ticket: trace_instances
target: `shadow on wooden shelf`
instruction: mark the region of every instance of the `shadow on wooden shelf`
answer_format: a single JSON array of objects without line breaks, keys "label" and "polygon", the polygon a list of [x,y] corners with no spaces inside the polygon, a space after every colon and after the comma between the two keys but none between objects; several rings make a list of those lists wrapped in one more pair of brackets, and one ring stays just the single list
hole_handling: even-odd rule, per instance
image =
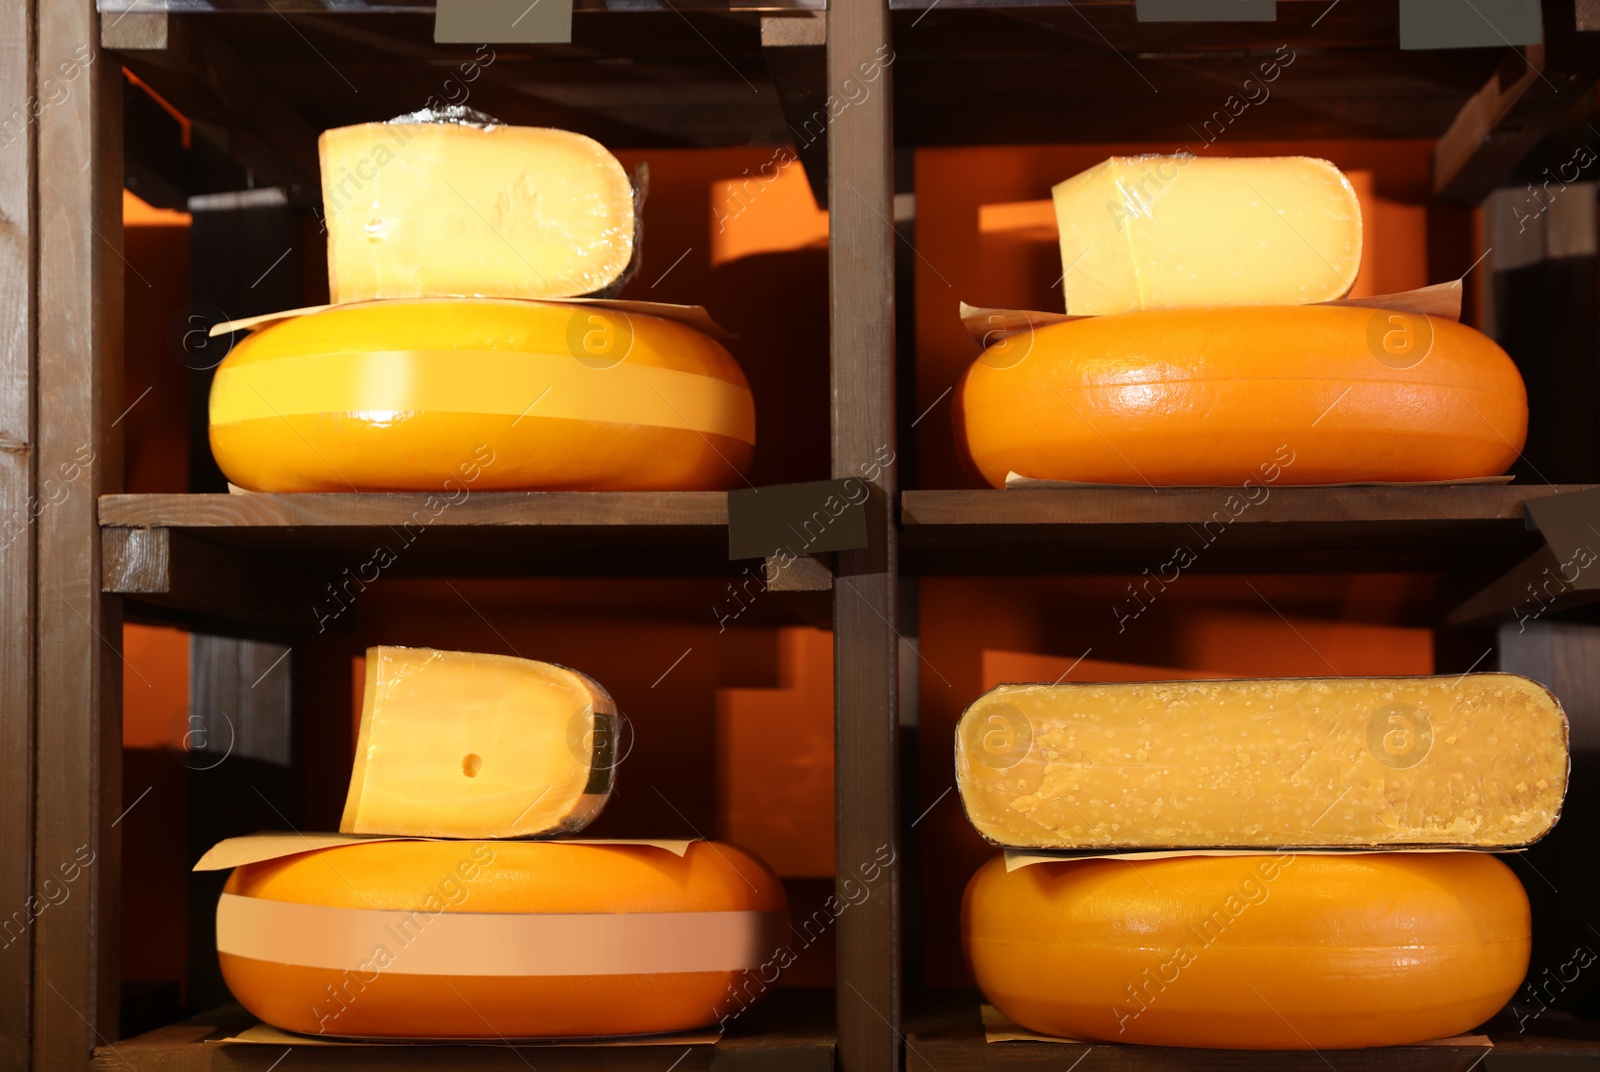
[{"label": "shadow on wooden shelf", "polygon": [[1527,1022],[1521,1033],[1515,1016],[1503,1012],[1481,1030],[1494,1042],[1489,1052],[1477,1047],[1416,1046],[1318,1052],[1210,1050],[1106,1044],[986,1042],[979,1018],[980,997],[976,991],[937,991],[907,1010],[907,1072],[964,1072],[1000,1068],[1074,1069],[1078,1072],[1162,1072],[1199,1069],[1232,1072],[1464,1072],[1478,1067],[1488,1072],[1535,1067],[1554,1070],[1600,1068],[1600,1024],[1588,1023],[1552,1010]]},{"label": "shadow on wooden shelf", "polygon": [[[829,990],[783,989],[733,1023],[716,1045],[674,1047],[670,1041],[657,1046],[547,1045],[520,1046],[492,1041],[480,1045],[350,1046],[307,1045],[293,1050],[295,1068],[445,1070],[468,1069],[537,1069],[541,1072],[588,1070],[662,1072],[670,1065],[677,1072],[832,1072],[834,1063],[833,994]],[[220,1072],[224,1070],[267,1070],[284,1058],[286,1051],[274,1045],[228,1044],[219,1041],[257,1022],[238,1005],[232,1005],[95,1050],[93,1067],[100,1072]]]},{"label": "shadow on wooden shelf", "polygon": [[1184,546],[1193,552],[1193,570],[1209,572],[1448,572],[1497,554],[1536,551],[1542,540],[1527,525],[1523,502],[1583,487],[1540,485],[1476,485],[1449,487],[1280,487],[1256,504],[1246,504],[1234,488],[988,490],[913,490],[902,494],[902,551],[908,571],[925,574],[1089,574],[1154,569]]},{"label": "shadow on wooden shelf", "polygon": [[210,545],[219,555],[238,554],[320,574],[366,563],[381,546],[394,558],[382,571],[399,575],[559,576],[564,575],[663,576],[713,576],[736,572],[727,559],[725,492],[475,493],[451,506],[440,496],[417,494],[156,494],[103,496],[98,516],[103,529],[164,529],[195,546]]}]

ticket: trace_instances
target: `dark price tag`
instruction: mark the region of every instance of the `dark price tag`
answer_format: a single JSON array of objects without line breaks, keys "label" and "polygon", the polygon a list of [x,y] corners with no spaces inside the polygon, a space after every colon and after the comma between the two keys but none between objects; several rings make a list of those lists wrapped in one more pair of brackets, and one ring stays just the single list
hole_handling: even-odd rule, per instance
[{"label": "dark price tag", "polygon": [[1136,16],[1138,22],[1217,22],[1230,21],[1273,22],[1276,17],[1276,0],[1136,0]]},{"label": "dark price tag", "polygon": [[437,0],[434,36],[435,43],[498,44],[571,43],[573,0]]},{"label": "dark price tag", "polygon": [[863,479],[849,478],[730,491],[728,495],[728,535],[730,560],[762,558],[784,552],[797,556],[865,547],[869,543],[865,507],[871,488]]},{"label": "dark price tag", "polygon": [[1583,568],[1600,558],[1600,488],[1559,494],[1527,501],[1525,507],[1529,527],[1540,532],[1557,561],[1576,575],[1566,580],[1575,589],[1592,589],[1600,586],[1600,576],[1596,576]]},{"label": "dark price tag", "polygon": [[1399,13],[1400,46],[1402,50],[1421,50],[1486,47],[1498,48],[1539,44],[1542,40],[1542,20],[1539,0],[1400,0]]}]

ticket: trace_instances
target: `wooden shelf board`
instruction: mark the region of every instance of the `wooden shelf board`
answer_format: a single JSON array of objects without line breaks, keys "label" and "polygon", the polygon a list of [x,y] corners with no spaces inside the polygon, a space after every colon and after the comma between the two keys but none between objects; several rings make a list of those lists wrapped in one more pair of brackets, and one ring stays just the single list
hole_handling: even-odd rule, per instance
[{"label": "wooden shelf board", "polygon": [[477,493],[440,511],[441,498],[422,494],[171,494],[109,495],[101,498],[98,517],[103,528],[165,528],[186,533],[198,542],[242,551],[335,576],[346,566],[355,571],[384,547],[393,555],[393,564],[378,566],[387,575],[558,576],[562,575],[667,576],[719,575],[739,571],[727,558],[726,495],[721,492],[651,492],[605,493],[551,493]]},{"label": "wooden shelf board", "polygon": [[[1126,141],[1131,130],[1143,141],[1201,150],[1206,141],[1197,130],[1209,120],[1225,139],[1438,138],[1504,58],[1505,48],[1401,52],[1394,0],[1342,0],[1338,5],[1286,0],[1272,23],[1139,23],[1132,0],[1093,3],[894,0],[895,134],[904,145],[1053,144]],[[793,139],[759,39],[761,15],[819,11],[822,0],[577,0],[572,44],[492,46],[494,58],[467,87],[454,79],[459,64],[487,54],[431,41],[433,4],[370,0],[333,9],[323,0],[101,0],[106,19],[168,11],[173,18],[200,20],[314,130],[415,111],[431,93],[448,100],[470,90],[470,105],[510,123],[557,126],[590,134],[612,148],[784,144]],[[1294,57],[1270,83],[1260,84],[1261,64]],[[1235,119],[1224,107],[1231,95],[1257,101]],[[140,70],[137,51],[123,57]]]},{"label": "wooden shelf board", "polygon": [[975,991],[943,991],[928,995],[907,1012],[907,1072],[971,1072],[1004,1068],[1064,1070],[1070,1066],[1078,1072],[1162,1072],[1203,1069],[1218,1072],[1387,1072],[1468,1072],[1473,1069],[1548,1067],[1554,1070],[1600,1065],[1600,1026],[1551,1010],[1527,1021],[1522,1032],[1515,1016],[1502,1013],[1478,1031],[1489,1036],[1493,1044],[1486,1059],[1483,1047],[1410,1046],[1322,1052],[1209,1050],[1105,1044],[985,1041],[978,1012],[981,999]]},{"label": "wooden shelf board", "polygon": [[1233,515],[1242,493],[1228,488],[1000,490],[915,490],[902,493],[902,552],[909,571],[926,574],[1079,574],[1156,571],[1182,546],[1194,552],[1192,569],[1213,572],[1451,571],[1485,559],[1537,549],[1541,539],[1527,527],[1522,502],[1584,486],[1482,485],[1449,487],[1272,488],[1267,498]]},{"label": "wooden shelf board", "polygon": [[[675,0],[578,3],[571,44],[435,44],[431,8],[385,5],[337,12],[261,0],[245,0],[224,10],[196,11],[185,4],[162,16],[141,5],[127,15],[182,21],[210,39],[300,121],[295,125],[314,131],[408,114],[430,102],[464,104],[510,124],[557,127],[588,134],[612,149],[728,146],[787,143],[792,137],[761,49],[761,10],[708,0],[678,6]],[[215,88],[193,76],[192,64],[162,64],[154,52],[129,47],[118,57],[164,94],[182,98],[192,110]],[[297,136],[289,151],[315,154],[315,145]],[[213,120],[229,126],[229,116],[217,115]],[[124,16],[107,11],[107,23]]]},{"label": "wooden shelf board", "polygon": [[[715,1045],[682,1046],[665,1039],[660,1045],[616,1046],[593,1044],[520,1046],[495,1040],[473,1045],[407,1045],[334,1046],[315,1044],[293,1047],[290,1059],[295,1068],[344,1069],[469,1070],[620,1072],[662,1072],[670,1065],[678,1072],[831,1072],[834,1063],[833,994],[825,990],[777,990],[763,1003],[732,1022],[725,1036]],[[233,1005],[94,1050],[94,1068],[98,1072],[248,1072],[265,1072],[287,1056],[284,1047],[260,1044],[225,1043],[221,1041],[257,1022],[238,1005]]]}]

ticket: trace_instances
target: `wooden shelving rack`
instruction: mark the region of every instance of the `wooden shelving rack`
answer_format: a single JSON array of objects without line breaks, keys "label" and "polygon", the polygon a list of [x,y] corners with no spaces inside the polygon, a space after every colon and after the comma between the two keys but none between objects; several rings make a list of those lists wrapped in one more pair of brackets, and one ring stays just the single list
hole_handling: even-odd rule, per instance
[{"label": "wooden shelving rack", "polygon": [[[1302,74],[1252,130],[1252,138],[1437,138],[1435,189],[1442,203],[1478,204],[1567,113],[1600,71],[1600,15],[1588,0],[1544,0],[1544,48],[1402,53],[1395,49],[1396,0],[1279,0],[1277,23],[1139,24],[1132,0],[831,0],[765,0],[577,0],[573,46],[506,46],[472,103],[509,121],[573,127],[629,148],[780,142],[797,119],[827,107],[826,136],[801,155],[813,184],[831,191],[831,474],[872,479],[869,546],[833,561],[839,873],[896,854],[873,896],[838,919],[837,986],[818,1001],[788,996],[721,1046],[689,1048],[675,1068],[838,1068],[848,1072],[1014,1067],[1105,1069],[1472,1068],[1482,1052],[1404,1050],[1293,1056],[981,1042],[973,995],[928,994],[903,974],[905,901],[918,878],[903,862],[916,847],[900,776],[901,666],[918,626],[901,595],[925,575],[1110,573],[1135,567],[1211,511],[1200,492],[1128,489],[1009,492],[918,488],[908,415],[915,413],[906,280],[919,268],[895,195],[912,193],[897,146],[1193,140],[1192,111],[1283,45],[1296,49]],[[0,1070],[269,1068],[277,1051],[217,1044],[237,1009],[127,1040],[117,1038],[121,676],[118,640],[125,609],[307,642],[306,597],[349,552],[416,509],[407,495],[121,495],[123,174],[160,184],[161,170],[124,131],[123,65],[221,136],[237,160],[293,196],[314,199],[316,130],[414,109],[416,78],[472,51],[432,45],[430,0],[98,0],[0,0],[0,116],[30,116],[0,153],[0,516],[33,519],[0,548],[0,911],[28,904],[56,864],[91,846],[95,864],[0,952]],[[1505,487],[1279,489],[1207,559],[1204,569],[1297,572],[1424,569],[1453,577],[1461,604],[1541,549],[1522,504],[1575,486],[1522,481]],[[478,495],[443,519],[405,569],[424,575],[718,576],[727,573],[725,497],[690,494]],[[660,1050],[481,1047],[406,1051],[300,1048],[284,1068],[666,1068]],[[1501,667],[1544,667],[1588,745],[1600,729],[1599,643],[1589,631],[1524,641],[1501,630]],[[1484,1067],[1565,1068],[1600,1059],[1600,1031],[1553,1016],[1499,1043]],[[1464,238],[1445,227],[1429,240],[1465,271]],[[533,62],[560,93],[530,94],[517,72]],[[762,21],[810,19],[806,32],[763,39]],[[892,54],[870,94],[852,92],[859,70]],[[361,80],[359,103],[335,90],[346,62]],[[45,85],[86,52],[64,94]],[[60,496],[58,472],[93,455]],[[902,463],[872,466],[889,449]]]}]

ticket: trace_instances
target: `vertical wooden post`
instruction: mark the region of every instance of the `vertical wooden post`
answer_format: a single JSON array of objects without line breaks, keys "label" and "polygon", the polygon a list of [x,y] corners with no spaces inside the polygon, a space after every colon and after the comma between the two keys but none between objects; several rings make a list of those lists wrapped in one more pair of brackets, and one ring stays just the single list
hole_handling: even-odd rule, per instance
[{"label": "vertical wooden post", "polygon": [[[295,789],[293,726],[294,660],[288,647],[270,642],[196,633],[190,636],[189,809],[188,850],[194,860],[222,839],[269,829],[305,828]],[[227,872],[194,872],[189,877],[186,1007],[203,1012],[234,1001],[222,978],[217,956],[216,909]]]},{"label": "vertical wooden post", "polygon": [[1595,419],[1600,400],[1600,372],[1594,356],[1600,347],[1600,317],[1596,316],[1595,297],[1600,290],[1600,259],[1597,255],[1596,183],[1578,182],[1559,187],[1547,205],[1525,189],[1498,189],[1483,206],[1485,241],[1491,250],[1482,269],[1492,273],[1488,326],[1493,336],[1516,362],[1527,386],[1530,419],[1527,443],[1513,471],[1521,482],[1583,483],[1600,479],[1600,442]]},{"label": "vertical wooden post", "polygon": [[895,427],[894,232],[890,22],[887,0],[836,0],[829,10],[827,31],[831,321],[831,370],[833,393],[832,470],[835,477],[853,477],[869,483],[869,548],[838,554],[835,596],[836,730],[839,900],[846,904],[846,887],[859,891],[864,869],[875,876],[870,895],[838,916],[837,1004],[838,1064],[842,1072],[892,1072],[900,1067],[901,982],[900,978],[898,784],[898,675]]},{"label": "vertical wooden post", "polygon": [[121,813],[121,604],[100,592],[99,494],[119,490],[123,471],[117,422],[122,396],[120,349],[123,275],[121,209],[121,74],[117,60],[99,51],[99,21],[93,0],[52,0],[38,5],[36,89],[43,104],[37,122],[37,418],[35,479],[67,485],[71,492],[41,512],[36,523],[37,681],[34,888],[39,897],[61,886],[68,894],[41,912],[34,926],[32,1063],[39,1069],[83,1067],[94,1046],[116,1038],[118,1002],[117,950],[120,860],[116,823]]},{"label": "vertical wooden post", "polygon": [[1547,1004],[1583,1016],[1589,1016],[1600,993],[1600,981],[1581,973],[1575,978],[1565,977],[1562,967],[1580,950],[1600,950],[1591,908],[1600,889],[1600,863],[1593,849],[1593,831],[1600,818],[1600,627],[1587,623],[1564,621],[1503,622],[1498,628],[1498,670],[1524,675],[1550,688],[1563,703],[1570,724],[1571,774],[1560,821],[1550,834],[1525,852],[1505,857],[1523,883],[1532,905],[1533,949],[1527,980],[1511,1004],[1517,1016],[1540,1015]]},{"label": "vertical wooden post", "polygon": [[35,156],[31,111],[33,95],[33,0],[0,0],[0,322],[6,326],[0,337],[0,811],[8,820],[0,824],[0,1071],[17,1072],[28,1067],[32,934],[33,650],[33,509],[35,504],[32,466],[35,222],[33,199]]}]

